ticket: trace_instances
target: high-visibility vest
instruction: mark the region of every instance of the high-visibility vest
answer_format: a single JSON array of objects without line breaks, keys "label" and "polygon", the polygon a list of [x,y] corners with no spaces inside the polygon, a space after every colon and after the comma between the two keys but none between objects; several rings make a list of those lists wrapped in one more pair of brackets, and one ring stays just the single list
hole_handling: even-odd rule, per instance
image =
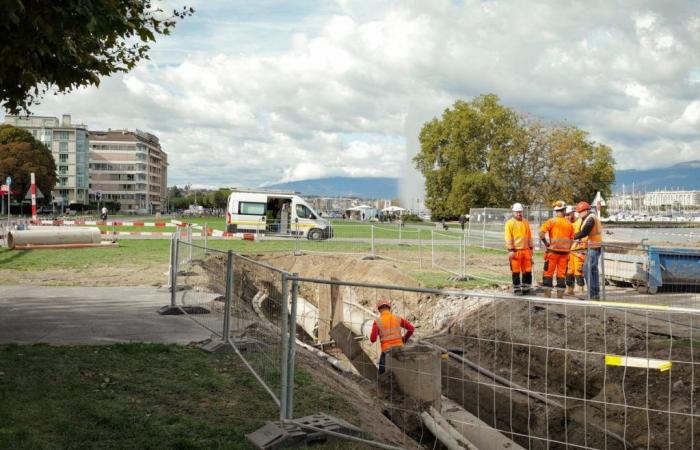
[{"label": "high-visibility vest", "polygon": [[[584,250],[586,247],[586,242],[582,239],[580,243],[577,241],[573,241],[571,248],[572,251],[580,250]],[[581,231],[583,220],[579,217],[572,223],[574,234],[576,234]]]},{"label": "high-visibility vest", "polygon": [[379,337],[381,344],[381,351],[384,352],[393,347],[403,347],[403,343],[401,327],[401,319],[397,316],[388,311],[383,311],[380,316],[380,317],[376,322],[378,326],[379,333]]},{"label": "high-visibility vest", "polygon": [[517,220],[513,217],[505,223],[505,245],[508,250],[520,250],[532,248],[532,238],[530,226],[527,220],[523,219],[521,220]]},{"label": "high-visibility vest", "polygon": [[586,217],[585,221],[594,220],[593,228],[592,229],[588,236],[584,237],[581,241],[589,248],[600,248],[602,244],[602,224],[598,217],[592,214],[590,214]]},{"label": "high-visibility vest", "polygon": [[550,245],[548,249],[558,253],[568,253],[570,250],[573,238],[573,226],[565,217],[555,217],[546,221],[541,227],[540,231],[549,234],[549,239]]}]

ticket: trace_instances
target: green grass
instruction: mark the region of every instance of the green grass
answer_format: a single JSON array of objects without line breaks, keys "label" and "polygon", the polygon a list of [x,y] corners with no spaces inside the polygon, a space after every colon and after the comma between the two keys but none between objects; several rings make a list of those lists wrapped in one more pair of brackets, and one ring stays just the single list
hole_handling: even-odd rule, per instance
[{"label": "green grass", "polygon": [[[278,416],[277,407],[235,354],[206,354],[196,349],[173,345],[129,343],[106,346],[53,347],[45,345],[23,346],[0,346],[0,448],[73,449],[169,448],[182,449],[252,449],[243,436]],[[314,383],[309,375],[298,369],[295,398],[304,399],[295,404],[295,416],[301,416],[318,412],[318,405],[335,405],[332,413],[354,422],[355,415],[347,399],[340,398],[327,388]],[[350,441],[325,444],[318,448],[357,448]]]}]

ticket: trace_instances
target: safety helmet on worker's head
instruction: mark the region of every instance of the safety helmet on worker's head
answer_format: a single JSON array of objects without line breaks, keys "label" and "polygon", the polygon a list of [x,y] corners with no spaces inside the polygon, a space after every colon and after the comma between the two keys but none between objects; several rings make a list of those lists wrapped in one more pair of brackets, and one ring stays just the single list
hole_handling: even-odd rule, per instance
[{"label": "safety helmet on worker's head", "polygon": [[515,212],[523,212],[524,210],[524,208],[522,204],[520,203],[514,203],[512,206],[512,211]]},{"label": "safety helmet on worker's head", "polygon": [[555,202],[554,202],[552,206],[554,211],[561,211],[566,209],[566,203],[563,201],[559,200]]},{"label": "safety helmet on worker's head", "polygon": [[377,309],[379,310],[384,307],[386,307],[390,309],[392,305],[391,302],[391,300],[387,299],[380,299],[377,303]]},{"label": "safety helmet on worker's head", "polygon": [[567,205],[565,210],[565,214],[568,215],[574,213],[575,211],[574,207],[570,205]]},{"label": "safety helmet on worker's head", "polygon": [[576,212],[581,212],[589,210],[591,208],[589,203],[584,201],[580,201],[576,206]]}]

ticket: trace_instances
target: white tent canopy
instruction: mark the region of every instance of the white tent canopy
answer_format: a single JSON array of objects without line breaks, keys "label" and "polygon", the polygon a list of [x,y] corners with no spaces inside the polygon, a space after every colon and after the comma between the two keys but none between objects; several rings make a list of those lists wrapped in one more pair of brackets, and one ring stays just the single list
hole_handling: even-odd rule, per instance
[{"label": "white tent canopy", "polygon": [[373,209],[371,206],[362,204],[364,205],[361,205],[350,208],[348,208],[347,211],[360,211]]},{"label": "white tent canopy", "polygon": [[398,206],[394,206],[392,205],[381,210],[384,212],[401,212],[406,211],[406,209]]}]

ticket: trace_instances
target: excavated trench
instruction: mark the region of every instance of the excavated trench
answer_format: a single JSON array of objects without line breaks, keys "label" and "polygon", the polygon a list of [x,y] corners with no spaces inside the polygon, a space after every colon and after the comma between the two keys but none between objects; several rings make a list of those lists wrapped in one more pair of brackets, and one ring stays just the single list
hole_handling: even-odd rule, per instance
[{"label": "excavated trench", "polygon": [[[700,422],[691,415],[700,408],[700,371],[693,371],[693,361],[700,358],[690,332],[690,317],[675,317],[672,325],[664,314],[630,315],[619,310],[558,305],[539,306],[526,302],[468,300],[443,296],[392,292],[393,296],[400,296],[403,315],[416,324],[418,336],[441,335],[426,338],[424,342],[435,344],[450,351],[450,359],[442,361],[442,394],[525,448],[536,449],[591,448],[610,449],[655,449],[692,448],[693,442],[700,442]],[[274,266],[306,276],[378,283],[384,278],[387,284],[416,284],[389,264],[378,261],[358,261],[352,258],[312,257],[268,256],[259,258]],[[268,290],[270,303],[265,310],[272,322],[278,321],[279,281],[266,269],[247,263],[235,272],[238,315],[254,319],[249,303],[260,289]],[[418,414],[405,411],[420,411],[419,405],[384,386],[393,404],[387,414],[402,430],[415,437],[424,430]],[[604,366],[604,354],[641,356],[674,360],[673,369],[665,372]],[[377,294],[366,289],[345,287],[347,298],[370,307]],[[318,290],[302,283],[299,294],[311,302],[316,301]],[[214,258],[207,260],[207,270],[217,271],[222,262]],[[222,292],[219,277],[210,277],[213,289]],[[480,373],[464,361],[484,370]]]}]

